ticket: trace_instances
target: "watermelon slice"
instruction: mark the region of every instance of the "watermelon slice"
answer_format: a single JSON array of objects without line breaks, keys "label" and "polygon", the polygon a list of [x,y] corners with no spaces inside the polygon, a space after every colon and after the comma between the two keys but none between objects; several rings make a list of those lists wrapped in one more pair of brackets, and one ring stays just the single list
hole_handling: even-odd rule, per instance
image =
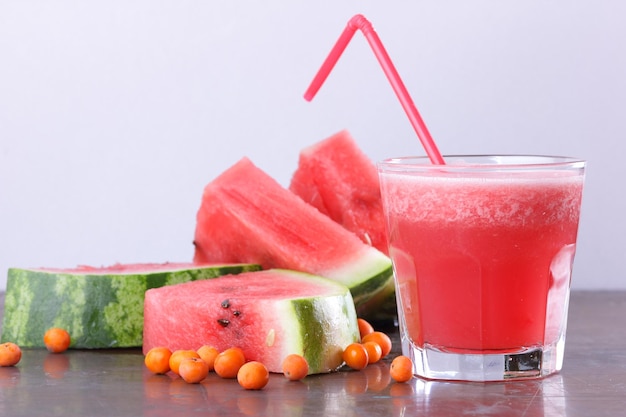
[{"label": "watermelon slice", "polygon": [[185,283],[173,286],[148,290],[145,298],[144,353],[156,346],[165,346],[171,349],[197,349],[203,345],[210,345],[222,350],[232,347],[242,348],[247,359],[260,361],[266,365],[271,372],[281,372],[281,363],[285,356],[292,353],[303,355],[308,361],[311,374],[335,371],[342,365],[342,351],[349,344],[360,340],[353,300],[347,287],[327,279],[300,272],[275,269],[221,277],[217,279]]},{"label": "watermelon slice", "polygon": [[302,150],[300,154],[298,167],[292,177],[289,189],[304,200],[332,219],[357,235],[365,242],[388,255],[387,241],[378,174],[375,164],[363,153],[347,130],[343,130],[328,138]]},{"label": "watermelon slice", "polygon": [[43,347],[43,334],[49,328],[55,326],[67,329],[72,338],[71,348],[86,348],[138,347],[142,345],[144,293],[147,289],[189,281],[212,278],[226,274],[232,274],[260,269],[259,265],[241,264],[224,264],[202,265],[186,263],[118,265],[99,268],[84,266],[72,269],[27,269],[11,268],[8,273],[1,341],[11,341],[23,347]]},{"label": "watermelon slice", "polygon": [[278,183],[248,159],[244,157],[205,187],[202,203],[197,215],[197,224],[195,234],[195,262],[240,262],[260,264],[264,269],[277,268],[301,271],[335,280],[347,286],[351,291],[359,315],[367,316],[367,311],[361,311],[358,307],[382,292],[388,293],[393,286],[391,260],[377,249],[364,243],[353,233],[342,227]]}]

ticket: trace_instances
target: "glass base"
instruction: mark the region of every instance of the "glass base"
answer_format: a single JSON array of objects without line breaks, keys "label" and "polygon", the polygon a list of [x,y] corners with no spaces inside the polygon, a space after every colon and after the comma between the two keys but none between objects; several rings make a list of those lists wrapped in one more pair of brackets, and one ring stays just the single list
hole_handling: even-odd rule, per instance
[{"label": "glass base", "polygon": [[473,381],[482,382],[541,378],[560,371],[563,363],[564,345],[564,337],[557,342],[551,345],[528,348],[515,353],[454,353],[446,352],[427,346],[423,348],[416,347],[407,339],[402,339],[402,350],[404,355],[410,357],[414,365],[414,372],[417,376],[428,379],[458,381]]}]

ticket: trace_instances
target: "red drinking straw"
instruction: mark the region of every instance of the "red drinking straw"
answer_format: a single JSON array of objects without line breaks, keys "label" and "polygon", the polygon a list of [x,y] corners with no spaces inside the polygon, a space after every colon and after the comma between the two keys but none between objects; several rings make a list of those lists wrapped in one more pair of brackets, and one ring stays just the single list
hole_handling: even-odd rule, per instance
[{"label": "red drinking straw", "polygon": [[304,95],[305,100],[311,101],[317,93],[335,65],[358,28],[365,36],[407,115],[429,158],[433,164],[441,165],[445,163],[425,124],[411,98],[383,45],[371,24],[363,15],[357,14],[348,21],[347,25],[314,78]]}]

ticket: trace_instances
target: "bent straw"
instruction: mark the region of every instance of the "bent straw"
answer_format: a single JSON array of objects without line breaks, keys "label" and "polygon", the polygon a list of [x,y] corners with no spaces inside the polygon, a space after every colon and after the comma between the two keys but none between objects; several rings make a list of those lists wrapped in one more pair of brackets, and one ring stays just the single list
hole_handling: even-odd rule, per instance
[{"label": "bent straw", "polygon": [[349,43],[358,28],[366,38],[408,117],[432,164],[443,165],[445,163],[425,124],[377,34],[368,20],[362,14],[357,14],[348,21],[347,25],[314,78],[304,95],[305,100],[311,101],[317,93]]}]

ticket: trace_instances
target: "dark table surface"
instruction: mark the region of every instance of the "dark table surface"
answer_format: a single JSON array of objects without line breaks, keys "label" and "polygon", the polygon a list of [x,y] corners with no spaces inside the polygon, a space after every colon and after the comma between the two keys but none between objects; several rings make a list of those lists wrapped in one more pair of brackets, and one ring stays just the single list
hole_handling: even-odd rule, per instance
[{"label": "dark table surface", "polygon": [[[233,380],[224,380],[213,374],[200,384],[190,384],[167,375],[152,375],[144,367],[140,349],[106,350],[70,350],[62,354],[52,354],[42,349],[25,349],[21,361],[16,367],[0,368],[0,416],[83,416],[247,416],[251,415],[284,416],[453,416],[560,416],[577,417],[626,416],[626,292],[573,292],[572,297],[564,367],[561,373],[540,380],[512,381],[497,383],[468,383],[428,381],[416,378],[405,384],[391,382],[388,375],[389,359],[360,371],[343,371],[326,375],[310,376],[299,382],[290,382],[277,373],[271,376],[269,384],[262,391],[246,391]],[[394,350],[389,358],[399,353],[398,335],[396,329],[388,329],[394,340]],[[5,298],[0,294],[0,307]]]}]

